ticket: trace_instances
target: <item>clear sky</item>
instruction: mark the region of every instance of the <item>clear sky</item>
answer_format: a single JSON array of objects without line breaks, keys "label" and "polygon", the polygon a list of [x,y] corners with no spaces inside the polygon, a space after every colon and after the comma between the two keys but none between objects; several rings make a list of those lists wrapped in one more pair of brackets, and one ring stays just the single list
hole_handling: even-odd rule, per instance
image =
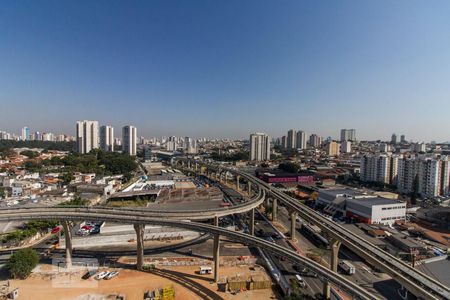
[{"label": "clear sky", "polygon": [[262,131],[278,137],[290,128],[337,137],[340,128],[356,128],[358,139],[389,139],[392,133],[405,134],[408,139],[450,141],[450,1],[379,0],[329,1],[200,0],[160,1],[11,1],[0,3],[0,129],[19,133],[22,126],[28,125],[33,130],[74,133],[76,120],[91,119],[115,126],[117,135],[122,125],[129,124],[137,126],[139,135],[149,136],[170,135],[190,136],[247,137],[251,131]]}]

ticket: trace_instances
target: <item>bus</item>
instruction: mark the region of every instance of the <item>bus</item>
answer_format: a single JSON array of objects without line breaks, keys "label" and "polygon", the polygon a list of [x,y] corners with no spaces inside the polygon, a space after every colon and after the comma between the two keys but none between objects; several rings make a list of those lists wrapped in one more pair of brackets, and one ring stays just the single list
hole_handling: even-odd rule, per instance
[{"label": "bus", "polygon": [[199,274],[202,275],[211,274],[212,272],[212,267],[206,266],[200,266],[199,270]]},{"label": "bus", "polygon": [[351,275],[355,274],[356,269],[355,269],[354,265],[349,262],[350,261],[345,260],[341,260],[338,265],[346,274]]}]

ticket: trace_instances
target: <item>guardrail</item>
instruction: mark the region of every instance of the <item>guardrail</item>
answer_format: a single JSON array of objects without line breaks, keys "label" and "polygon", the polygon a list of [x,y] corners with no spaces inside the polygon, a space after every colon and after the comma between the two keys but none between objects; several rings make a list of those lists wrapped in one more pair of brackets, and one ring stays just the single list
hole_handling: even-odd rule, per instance
[{"label": "guardrail", "polygon": [[450,299],[450,289],[438,281],[413,268],[395,257],[347,230],[338,224],[322,216],[312,209],[289,196],[256,177],[241,171],[221,165],[194,161],[196,163],[207,167],[217,172],[228,172],[232,174],[237,175],[266,190],[272,196],[278,199],[285,205],[296,212],[303,218],[312,223],[317,225],[356,253],[381,269],[385,271],[418,296],[427,299]]},{"label": "guardrail", "polygon": [[44,220],[51,219],[76,221],[83,220],[100,220],[110,222],[115,222],[129,224],[155,224],[187,229],[195,231],[221,235],[231,240],[247,245],[259,247],[278,256],[282,256],[292,262],[308,268],[315,272],[323,280],[327,280],[355,297],[359,299],[379,299],[358,285],[350,281],[346,278],[336,273],[330,271],[326,268],[315,262],[307,258],[297,255],[297,253],[271,242],[246,234],[229,230],[212,225],[199,223],[148,217],[139,215],[118,215],[107,211],[99,212],[94,212],[88,208],[62,208],[57,211],[50,210],[44,211],[37,209],[35,211],[31,208],[27,210],[19,210],[14,213],[2,213],[0,210],[0,221],[11,221]]}]

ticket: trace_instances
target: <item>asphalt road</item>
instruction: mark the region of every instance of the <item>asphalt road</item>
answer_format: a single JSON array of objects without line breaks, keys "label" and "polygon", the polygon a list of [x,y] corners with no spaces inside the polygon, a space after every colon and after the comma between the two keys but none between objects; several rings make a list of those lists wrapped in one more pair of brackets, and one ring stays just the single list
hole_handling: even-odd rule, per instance
[{"label": "asphalt road", "polygon": [[[356,271],[353,275],[344,275],[353,282],[357,283],[382,299],[404,300],[399,296],[398,291],[401,287],[401,285],[384,273],[380,273],[375,271],[360,258],[355,254],[346,248],[341,246],[339,253],[339,259],[343,259],[350,260],[355,267]],[[301,233],[297,224],[297,233],[296,231],[297,245],[306,252],[310,249],[318,248],[318,247],[307,237]],[[278,217],[278,221],[287,228],[290,228],[290,223],[288,211],[283,207],[279,205]],[[330,262],[330,257],[328,253],[323,257]],[[316,283],[312,283],[313,286]]]}]

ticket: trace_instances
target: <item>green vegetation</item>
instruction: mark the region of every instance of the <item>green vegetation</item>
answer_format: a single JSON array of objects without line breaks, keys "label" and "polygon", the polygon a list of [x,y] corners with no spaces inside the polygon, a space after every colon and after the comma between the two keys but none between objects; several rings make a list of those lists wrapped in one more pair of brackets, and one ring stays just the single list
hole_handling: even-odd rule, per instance
[{"label": "green vegetation", "polygon": [[89,201],[85,199],[81,199],[80,197],[77,197],[73,199],[72,200],[61,203],[56,206],[87,206],[89,205]]},{"label": "green vegetation", "polygon": [[4,243],[14,242],[18,242],[34,236],[39,232],[51,228],[55,227],[59,222],[52,220],[43,220],[41,221],[29,221],[26,225],[25,223],[24,229],[17,230],[13,232],[7,234],[2,237],[1,241]]},{"label": "green vegetation", "polygon": [[280,163],[278,167],[278,169],[282,170],[286,172],[293,173],[298,173],[300,169],[300,165],[296,163],[288,162],[284,162],[286,163]]},{"label": "green vegetation", "polygon": [[22,155],[24,155],[31,159],[34,158],[38,157],[40,155],[39,152],[28,150],[26,150],[19,153]]},{"label": "green vegetation", "polygon": [[122,200],[113,201],[109,201],[107,204],[107,206],[112,207],[146,207],[149,201],[147,200],[139,199],[135,199],[137,200],[126,200],[120,201]]},{"label": "green vegetation", "polygon": [[65,173],[61,176],[60,177],[61,181],[62,179],[63,184],[67,184],[66,185],[70,183],[74,178],[74,176],[70,173],[67,172]]},{"label": "green vegetation", "polygon": [[5,188],[4,187],[0,187],[0,198],[1,198],[5,196]]},{"label": "green vegetation", "polygon": [[[8,148],[0,146],[0,159],[6,159],[6,158],[15,156],[16,153],[10,148]],[[2,141],[3,140],[0,140],[0,144]]]},{"label": "green vegetation", "polygon": [[9,273],[12,278],[17,278],[24,279],[28,277],[39,262],[39,257],[38,253],[34,250],[30,248],[21,249],[12,255],[7,263],[6,267]]},{"label": "green vegetation", "polygon": [[[102,175],[115,175],[122,174],[129,176],[130,173],[136,170],[138,166],[133,157],[129,156],[130,155],[114,152],[106,152],[96,149],[87,154],[71,153],[63,158],[53,157],[52,159],[44,160],[42,163],[43,166],[62,166],[66,173],[80,172],[85,173],[94,173]],[[68,180],[68,177],[64,178]]]},{"label": "green vegetation", "polygon": [[75,150],[76,142],[61,142],[39,141],[26,141],[4,140],[0,140],[0,149],[5,148],[39,148],[47,150],[71,151]]},{"label": "green vegetation", "polygon": [[231,154],[220,154],[216,152],[211,154],[211,158],[218,161],[226,161],[230,162],[234,161],[247,160],[249,159],[249,153],[247,152],[239,152]]}]

